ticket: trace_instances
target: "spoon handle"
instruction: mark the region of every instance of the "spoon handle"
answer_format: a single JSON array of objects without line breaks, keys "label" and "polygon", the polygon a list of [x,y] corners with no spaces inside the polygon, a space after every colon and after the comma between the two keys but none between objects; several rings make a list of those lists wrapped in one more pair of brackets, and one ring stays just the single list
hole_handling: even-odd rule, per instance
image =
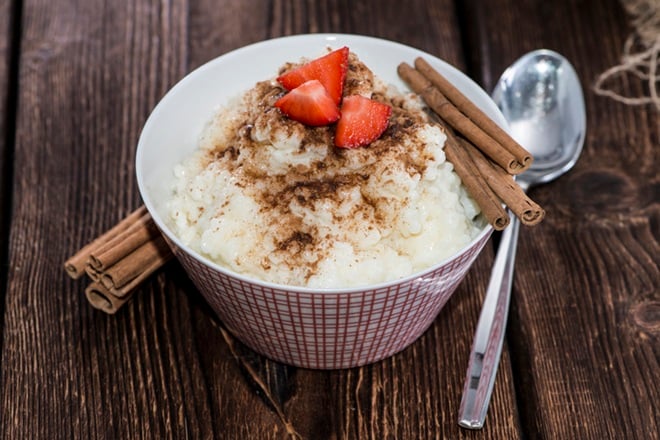
[{"label": "spoon handle", "polygon": [[516,216],[510,215],[511,223],[503,232],[501,238],[475,335],[469,361],[459,413],[459,426],[470,429],[479,429],[483,427],[501,354],[507,319],[511,293],[518,236],[520,227],[520,223]]}]

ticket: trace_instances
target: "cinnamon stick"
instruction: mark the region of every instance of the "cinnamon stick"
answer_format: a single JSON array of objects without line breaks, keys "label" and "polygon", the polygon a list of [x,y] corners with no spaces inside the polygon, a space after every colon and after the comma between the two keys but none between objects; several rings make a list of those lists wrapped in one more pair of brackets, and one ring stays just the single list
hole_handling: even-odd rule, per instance
[{"label": "cinnamon stick", "polygon": [[499,167],[495,165],[476,148],[464,139],[458,138],[459,143],[466,151],[487,183],[495,193],[521,221],[524,225],[531,226],[535,225],[541,222],[545,216],[545,212],[539,205],[529,198],[519,185],[514,181],[513,177]]},{"label": "cinnamon stick", "polygon": [[115,314],[131,297],[131,295],[126,295],[122,297],[115,296],[112,292],[100,283],[96,282],[92,282],[85,290],[85,295],[91,305],[95,308],[103,311],[109,314]]},{"label": "cinnamon stick", "polygon": [[65,262],[65,270],[71,277],[78,278],[85,272],[92,281],[85,290],[85,295],[92,306],[108,313],[116,313],[131,297],[136,289],[142,282],[173,257],[173,254],[144,206],[142,206],[75,254]]},{"label": "cinnamon stick", "polygon": [[416,68],[425,77],[445,96],[449,99],[453,105],[469,118],[494,140],[500,144],[515,157],[516,162],[511,165],[515,170],[513,174],[517,174],[529,168],[533,160],[532,155],[489,117],[457,88],[441,74],[432,67],[427,61],[420,57],[417,57],[414,63]]},{"label": "cinnamon stick", "polygon": [[91,280],[96,281],[100,281],[102,273],[98,270],[94,269],[91,265],[87,264],[85,268],[85,272]]},{"label": "cinnamon stick", "polygon": [[116,263],[139,247],[158,236],[159,233],[149,214],[147,213],[138,219],[128,228],[117,235],[91,252],[89,256],[89,265],[94,269],[98,271],[102,271],[112,266]]},{"label": "cinnamon stick", "polygon": [[421,73],[408,64],[403,63],[398,66],[399,75],[413,90],[421,96],[429,107],[438,114],[438,116],[471,141],[494,161],[512,175],[524,171],[514,155],[495,140],[461,112]]},{"label": "cinnamon stick", "polygon": [[[100,281],[95,281],[89,284],[85,290],[85,294],[88,301],[92,306],[107,313],[112,314],[116,313],[133,295],[137,287],[157,270],[174,255],[166,248],[166,242],[160,237],[154,242],[150,242],[142,246],[142,255],[147,255],[143,262],[133,266],[133,275],[130,275],[131,279],[127,281],[121,281],[122,285],[117,287],[112,283],[108,283],[106,277],[108,273],[103,273]],[[124,272],[131,263],[125,259],[120,262],[124,267]]]},{"label": "cinnamon stick", "polygon": [[144,276],[146,270],[154,266],[161,266],[170,258],[171,253],[167,244],[161,235],[152,240],[145,242],[136,249],[103,272],[100,279],[102,284],[109,289],[122,289],[133,280],[140,276]]},{"label": "cinnamon stick", "polygon": [[[130,300],[134,293],[136,288],[171,258],[173,257],[172,253],[164,251],[159,244],[158,249],[159,254],[157,258],[151,258],[144,266],[140,266],[141,269],[134,278],[118,288],[107,284],[104,277],[99,281],[95,281],[85,288],[85,296],[91,305],[95,308],[110,314],[114,314],[125,304]],[[165,243],[162,237],[157,241]]]},{"label": "cinnamon stick", "polygon": [[110,288],[110,290],[116,297],[124,297],[129,294],[132,294],[137,287],[152,274],[173,257],[173,254],[169,253],[163,253],[160,258],[152,260],[149,264],[144,267],[142,272],[135,278],[119,288]]},{"label": "cinnamon stick", "polygon": [[145,206],[141,206],[109,230],[86,245],[78,251],[65,262],[64,267],[67,274],[73,279],[77,279],[85,274],[85,268],[90,254],[118,234],[127,229],[139,218],[143,216],[147,211]]},{"label": "cinnamon stick", "polygon": [[477,169],[476,166],[465,150],[458,145],[455,137],[451,133],[446,132],[447,138],[444,149],[447,158],[453,165],[456,172],[459,176],[467,191],[475,201],[480,208],[483,214],[494,229],[500,231],[508,226],[510,219],[499,200]]}]

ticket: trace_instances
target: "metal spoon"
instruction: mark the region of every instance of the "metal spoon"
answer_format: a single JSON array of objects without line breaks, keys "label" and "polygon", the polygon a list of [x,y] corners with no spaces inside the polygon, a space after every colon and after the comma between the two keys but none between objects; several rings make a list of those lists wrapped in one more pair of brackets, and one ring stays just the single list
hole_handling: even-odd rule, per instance
[{"label": "metal spoon", "polygon": [[[550,181],[570,170],[577,161],[583,146],[586,129],[586,118],[584,100],[581,85],[573,67],[564,57],[550,50],[537,50],[524,55],[504,72],[491,96],[509,123],[512,137],[532,153],[534,161],[529,169],[517,177],[517,181],[525,191],[532,186]],[[515,216],[511,216],[511,223],[502,234],[474,339],[459,414],[459,426],[471,429],[479,429],[483,427],[493,387],[502,348],[510,299],[517,242],[520,224]]]}]

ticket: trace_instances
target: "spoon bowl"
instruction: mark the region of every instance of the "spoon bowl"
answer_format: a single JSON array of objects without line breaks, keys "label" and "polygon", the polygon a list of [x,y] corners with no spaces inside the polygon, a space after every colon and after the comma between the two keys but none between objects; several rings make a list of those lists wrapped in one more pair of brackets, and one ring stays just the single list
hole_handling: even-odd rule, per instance
[{"label": "spoon bowl", "polygon": [[573,66],[561,54],[545,49],[541,49],[524,55],[504,71],[492,94],[492,98],[502,112],[510,127],[510,134],[533,155],[534,161],[529,169],[517,178],[521,185],[530,185],[548,182],[560,176],[573,167],[581,153],[586,131],[586,116],[582,88]]},{"label": "spoon bowl", "polygon": [[[586,114],[582,89],[577,75],[572,65],[564,57],[553,51],[542,49],[525,54],[503,73],[491,96],[509,124],[511,136],[533,155],[534,161],[528,170],[517,176],[516,181],[525,191],[531,186],[551,181],[565,173],[573,167],[581,154],[586,132]],[[511,215],[511,223],[502,234],[474,339],[459,413],[459,426],[471,429],[479,429],[483,427],[502,349],[513,279],[517,240],[520,227],[517,217]]]}]

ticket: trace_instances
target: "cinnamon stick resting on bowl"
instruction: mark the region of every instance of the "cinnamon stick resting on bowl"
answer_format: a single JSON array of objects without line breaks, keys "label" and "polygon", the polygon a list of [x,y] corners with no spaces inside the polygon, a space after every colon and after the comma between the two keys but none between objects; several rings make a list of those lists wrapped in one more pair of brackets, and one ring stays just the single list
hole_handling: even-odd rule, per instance
[{"label": "cinnamon stick resting on bowl", "polygon": [[[532,156],[474,104],[422,59],[418,58],[415,62],[417,69],[405,63],[398,65],[398,74],[425,102],[432,111],[438,116],[447,136],[445,151],[447,158],[454,166],[455,170],[491,225],[497,230],[503,230],[508,224],[508,215],[505,222],[501,212],[493,207],[494,203],[507,206],[527,226],[538,224],[544,217],[545,213],[543,209],[529,198],[515,182],[512,176],[525,170],[532,164]],[[451,101],[438,89],[438,85],[451,97]]]},{"label": "cinnamon stick resting on bowl", "polygon": [[494,164],[480,151],[464,139],[460,138],[458,140],[476,166],[488,185],[499,198],[520,220],[525,226],[532,226],[541,222],[545,216],[545,212],[542,207],[532,200],[527,195],[515,181],[512,176],[508,174],[502,169]]},{"label": "cinnamon stick resting on bowl", "polygon": [[447,133],[447,138],[444,150],[447,158],[453,165],[456,172],[465,186],[468,192],[479,206],[487,220],[491,224],[495,230],[501,231],[508,226],[510,219],[503,207],[500,201],[486,181],[474,162],[456,138],[451,133]]},{"label": "cinnamon stick resting on bowl", "polygon": [[503,167],[511,174],[518,174],[528,169],[533,161],[532,155],[489,117],[478,107],[457,89],[454,85],[438,72],[426,61],[422,57],[417,57],[414,63],[416,69],[443,95],[453,104],[458,111],[462,113],[479,127],[481,131],[497,143],[515,159]]}]

